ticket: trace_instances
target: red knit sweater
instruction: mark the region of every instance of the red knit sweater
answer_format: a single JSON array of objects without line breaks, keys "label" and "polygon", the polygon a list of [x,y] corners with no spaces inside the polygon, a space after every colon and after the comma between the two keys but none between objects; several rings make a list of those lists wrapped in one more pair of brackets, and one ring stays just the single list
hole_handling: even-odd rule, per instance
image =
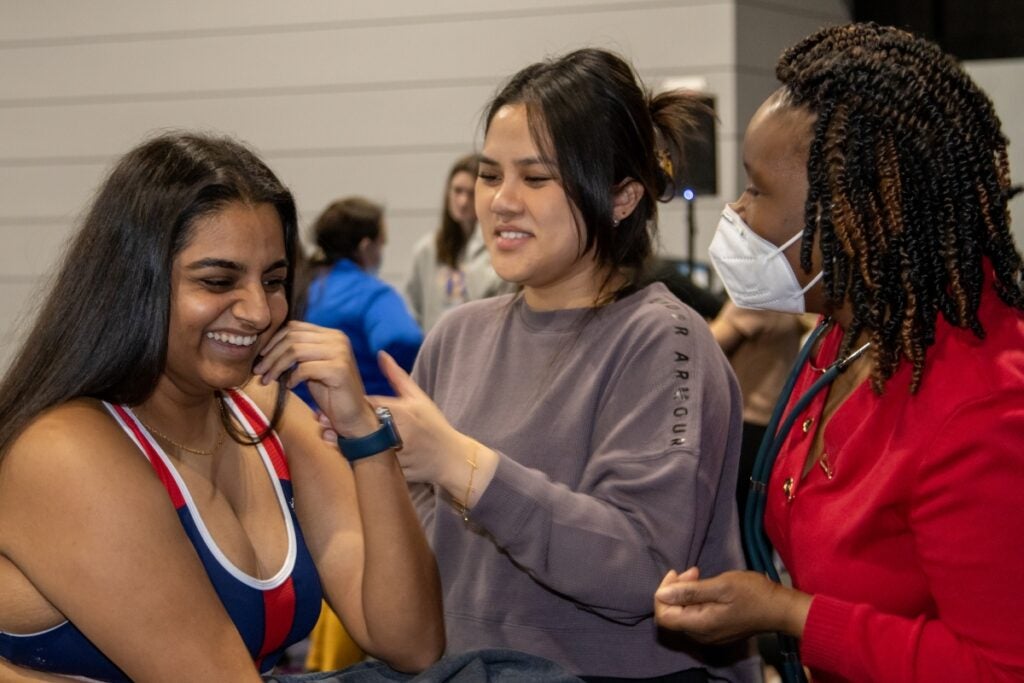
[{"label": "red knit sweater", "polygon": [[[1024,314],[1005,305],[990,288],[984,295],[980,315],[987,335],[983,340],[940,319],[919,392],[909,394],[910,367],[904,363],[879,397],[866,381],[852,393],[826,426],[823,445],[833,477],[816,465],[802,481],[800,474],[814,431],[801,428],[807,417],[819,421],[826,391],[799,418],[778,459],[769,483],[766,528],[799,589],[814,595],[801,646],[803,660],[819,681],[1024,681]],[[821,368],[835,358],[842,334],[838,327],[827,334],[814,364]],[[791,403],[817,378],[818,374],[806,367],[796,385]],[[785,481],[792,478],[788,497],[784,492]]]}]

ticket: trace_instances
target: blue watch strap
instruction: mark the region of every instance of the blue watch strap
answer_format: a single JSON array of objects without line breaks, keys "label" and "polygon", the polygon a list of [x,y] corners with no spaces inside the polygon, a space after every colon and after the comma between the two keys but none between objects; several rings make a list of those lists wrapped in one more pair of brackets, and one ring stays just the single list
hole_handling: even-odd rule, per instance
[{"label": "blue watch strap", "polygon": [[339,437],[337,441],[339,449],[344,457],[351,462],[378,454],[389,449],[401,449],[402,442],[395,427],[390,411],[385,408],[377,408],[376,412],[381,422],[380,428],[365,436],[354,438]]}]

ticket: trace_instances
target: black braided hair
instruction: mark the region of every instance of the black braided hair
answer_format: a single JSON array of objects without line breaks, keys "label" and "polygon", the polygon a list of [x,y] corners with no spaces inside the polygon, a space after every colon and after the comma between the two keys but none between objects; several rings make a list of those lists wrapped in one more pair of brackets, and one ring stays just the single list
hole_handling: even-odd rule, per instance
[{"label": "black braided hair", "polygon": [[1008,202],[1011,186],[1005,139],[991,102],[954,59],[933,44],[901,30],[871,23],[826,27],[782,53],[775,73],[784,86],[783,95],[793,106],[806,108],[816,116],[807,169],[809,182],[801,265],[809,272],[813,240],[817,237],[825,266],[824,291],[832,306],[851,305],[854,319],[843,352],[848,352],[857,336],[866,331],[876,352],[871,382],[879,393],[904,357],[913,364],[911,392],[920,386],[927,350],[934,342],[938,314],[983,339],[984,331],[977,314],[984,283],[985,260],[994,268],[996,292],[1007,305],[1024,310],[1024,267],[1011,235]]}]

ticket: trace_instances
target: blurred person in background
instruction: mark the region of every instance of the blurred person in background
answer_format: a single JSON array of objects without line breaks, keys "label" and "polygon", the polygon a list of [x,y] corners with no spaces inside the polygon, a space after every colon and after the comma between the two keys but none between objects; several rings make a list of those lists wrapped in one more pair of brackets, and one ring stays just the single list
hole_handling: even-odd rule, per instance
[{"label": "blurred person in background", "polygon": [[[354,196],[338,200],[329,205],[314,222],[311,232],[317,250],[311,262],[312,281],[305,290],[303,320],[321,326],[340,330],[348,337],[367,393],[391,395],[391,389],[378,367],[377,356],[380,351],[386,351],[403,368],[411,370],[423,338],[423,334],[399,293],[390,285],[377,277],[381,265],[383,249],[388,239],[383,207],[365,198]],[[295,392],[313,406],[307,388],[301,384]]]},{"label": "blurred person in background", "polygon": [[[335,201],[325,208],[313,225],[310,233],[317,250],[307,266],[306,276],[314,279],[301,293],[304,304],[303,319],[314,324],[339,330],[348,338],[367,394],[390,394],[391,390],[378,367],[377,354],[386,350],[403,368],[411,369],[422,341],[423,335],[401,296],[394,288],[377,277],[387,236],[383,207],[363,197],[353,196]],[[362,659],[364,654],[345,630],[336,614],[324,602],[319,620],[311,635],[305,668],[314,671],[329,671],[342,668]],[[302,383],[293,390],[316,411],[317,407],[306,384]]]},{"label": "blurred person in background", "polygon": [[511,286],[500,279],[491,267],[489,255],[478,229],[474,198],[478,161],[476,153],[458,159],[449,170],[446,183],[444,204],[441,215],[441,223],[436,231],[421,238],[413,247],[413,267],[405,286],[405,294],[414,315],[426,334],[432,329],[441,315],[453,307],[468,301],[492,296],[511,290]]}]

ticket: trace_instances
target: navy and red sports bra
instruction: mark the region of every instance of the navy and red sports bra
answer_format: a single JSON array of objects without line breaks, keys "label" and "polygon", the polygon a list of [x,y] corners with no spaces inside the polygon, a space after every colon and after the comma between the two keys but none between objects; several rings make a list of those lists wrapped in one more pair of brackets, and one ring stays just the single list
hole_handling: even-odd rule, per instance
[{"label": "navy and red sports bra", "polygon": [[[280,503],[288,536],[288,551],[284,564],[272,578],[258,579],[241,571],[226,558],[209,533],[183,481],[160,446],[128,407],[104,403],[107,408],[148,459],[167,491],[188,536],[195,548],[217,593],[261,672],[269,672],[287,647],[305,637],[313,627],[320,613],[322,593],[318,575],[303,539],[295,513],[291,480],[283,449],[277,435],[270,432],[257,447]],[[51,672],[107,681],[128,681],[127,677],[68,620],[45,631],[28,634],[0,633],[0,656],[14,664]],[[266,429],[267,420],[260,410],[242,392],[228,391],[226,401],[235,416],[252,436]]]}]

